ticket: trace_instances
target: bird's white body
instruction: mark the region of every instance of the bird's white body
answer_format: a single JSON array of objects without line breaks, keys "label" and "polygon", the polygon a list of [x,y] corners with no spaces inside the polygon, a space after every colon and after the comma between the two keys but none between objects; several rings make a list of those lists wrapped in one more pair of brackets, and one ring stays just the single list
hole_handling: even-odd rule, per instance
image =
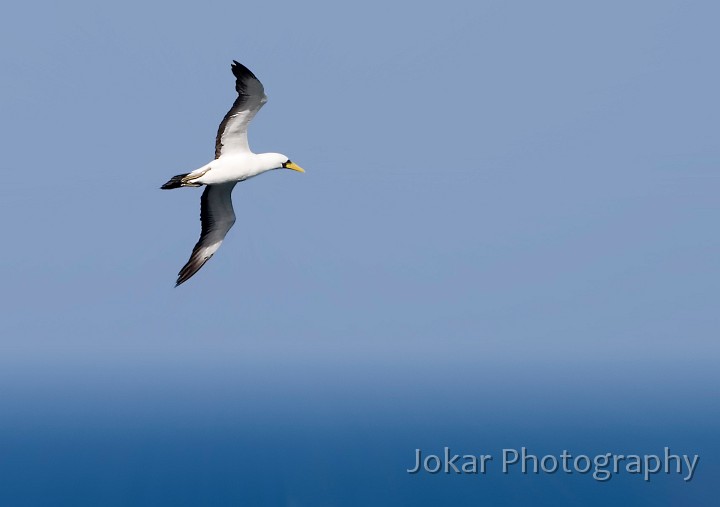
[{"label": "bird's white body", "polygon": [[243,181],[273,169],[282,168],[282,164],[288,160],[286,156],[276,153],[267,153],[257,154],[249,152],[228,153],[193,171],[186,178],[194,184],[207,185]]}]

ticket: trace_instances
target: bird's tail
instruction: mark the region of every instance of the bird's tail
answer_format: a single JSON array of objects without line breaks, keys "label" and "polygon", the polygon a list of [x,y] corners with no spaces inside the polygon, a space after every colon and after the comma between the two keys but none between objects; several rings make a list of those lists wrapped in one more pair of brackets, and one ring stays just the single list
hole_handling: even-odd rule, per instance
[{"label": "bird's tail", "polygon": [[191,173],[184,173],[186,174],[181,174],[174,176],[167,182],[161,186],[161,189],[172,189],[179,188],[183,186],[188,186],[182,180]]}]

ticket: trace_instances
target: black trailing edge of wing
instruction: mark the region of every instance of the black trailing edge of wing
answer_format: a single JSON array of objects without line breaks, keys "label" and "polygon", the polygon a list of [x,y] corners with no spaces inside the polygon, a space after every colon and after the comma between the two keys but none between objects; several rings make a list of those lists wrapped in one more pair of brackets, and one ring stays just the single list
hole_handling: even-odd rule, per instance
[{"label": "black trailing edge of wing", "polygon": [[201,235],[194,247],[191,255],[189,259],[179,272],[175,287],[177,287],[188,280],[197,273],[212,256],[203,257],[201,253],[206,237],[210,234],[214,221],[210,212],[209,199],[209,194],[211,191],[211,187],[207,185],[201,197]]}]

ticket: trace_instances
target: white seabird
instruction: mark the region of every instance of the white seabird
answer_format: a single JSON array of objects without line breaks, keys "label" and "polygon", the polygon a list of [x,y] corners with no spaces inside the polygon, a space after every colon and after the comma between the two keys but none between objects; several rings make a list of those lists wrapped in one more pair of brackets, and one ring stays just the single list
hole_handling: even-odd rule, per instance
[{"label": "white seabird", "polygon": [[194,247],[190,258],[180,271],[176,283],[176,287],[191,278],[213,255],[217,251],[228,232],[235,222],[231,193],[237,182],[243,181],[270,170],[284,168],[304,173],[302,168],[290,161],[287,156],[277,153],[254,154],[248,146],[247,131],[248,124],[267,100],[262,84],[251,71],[237,61],[233,61],[231,68],[236,80],[236,89],[238,97],[220,124],[216,137],[215,160],[189,173],[176,175],[160,188],[165,189],[206,186],[201,198],[201,221],[202,227],[200,239]]}]

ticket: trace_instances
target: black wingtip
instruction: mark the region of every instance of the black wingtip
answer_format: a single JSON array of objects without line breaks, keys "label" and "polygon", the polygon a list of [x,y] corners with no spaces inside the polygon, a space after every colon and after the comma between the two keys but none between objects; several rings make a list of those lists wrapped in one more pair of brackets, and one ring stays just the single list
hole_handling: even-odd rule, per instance
[{"label": "black wingtip", "polygon": [[198,242],[194,249],[189,260],[183,267],[178,274],[175,287],[177,287],[185,282],[194,276],[205,264],[212,256],[212,255],[205,257],[201,257],[197,250],[202,242]]},{"label": "black wingtip", "polygon": [[233,59],[233,63],[231,66],[232,71],[235,77],[239,79],[252,78],[257,79],[255,75],[245,66],[239,62]]}]

